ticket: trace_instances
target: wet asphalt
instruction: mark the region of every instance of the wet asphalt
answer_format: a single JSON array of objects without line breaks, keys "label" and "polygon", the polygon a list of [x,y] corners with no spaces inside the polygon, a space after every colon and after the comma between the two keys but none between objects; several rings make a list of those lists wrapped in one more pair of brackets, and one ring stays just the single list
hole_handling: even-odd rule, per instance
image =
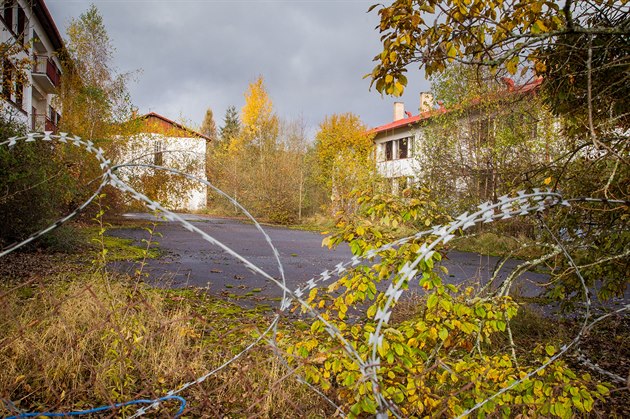
[{"label": "wet asphalt", "polygon": [[[155,230],[160,236],[153,236],[162,252],[161,258],[150,260],[144,268],[145,281],[156,286],[178,288],[191,286],[205,288],[212,294],[232,300],[242,305],[271,304],[282,296],[282,290],[270,280],[252,272],[221,249],[203,240],[198,234],[188,231],[176,222],[158,222]],[[321,246],[323,235],[313,232],[277,227],[263,226],[279,253],[288,288],[295,289],[325,270],[331,270],[339,263],[350,259],[352,255],[346,244],[332,250]],[[197,215],[185,215],[186,219],[205,232],[226,245],[273,277],[280,279],[278,265],[271,249],[261,233],[253,225],[234,220]],[[450,251],[441,263],[448,269],[448,275],[440,273],[445,282],[456,284],[469,282],[483,285],[491,278],[500,258],[470,253]],[[521,295],[534,296],[540,292],[540,288],[534,284],[545,282],[548,277],[542,273],[526,272],[515,283],[515,291]],[[133,239],[140,244],[142,239],[150,238],[145,230],[137,228],[112,229],[107,233],[113,236]],[[499,283],[523,261],[509,259],[499,271],[497,278]],[[132,273],[138,267],[138,263],[116,262],[111,267],[115,270]],[[146,214],[126,214],[129,219],[146,220],[152,217]],[[409,290],[422,292],[420,286],[411,284]]]}]

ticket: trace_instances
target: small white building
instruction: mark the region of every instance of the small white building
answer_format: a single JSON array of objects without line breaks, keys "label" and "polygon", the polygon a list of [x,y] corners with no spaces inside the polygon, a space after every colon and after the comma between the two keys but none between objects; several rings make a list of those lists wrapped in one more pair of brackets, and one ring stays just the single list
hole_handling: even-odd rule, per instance
[{"label": "small white building", "polygon": [[43,0],[3,0],[0,12],[0,41],[5,49],[9,51],[1,64],[2,111],[4,115],[16,118],[31,130],[38,131],[56,131],[61,115],[60,110],[54,107],[53,97],[58,93],[62,72],[59,56],[63,51],[63,41],[53,20]]},{"label": "small white building", "polygon": [[394,102],[393,122],[375,128],[370,132],[374,134],[375,156],[378,174],[392,182],[392,191],[396,192],[418,176],[420,169],[418,162],[414,155],[421,137],[420,122],[427,120],[439,111],[433,109],[433,98],[431,94],[422,92],[420,97],[421,105],[419,114],[414,116],[406,111],[402,102]]},{"label": "small white building", "polygon": [[[121,151],[120,164],[129,162],[159,166],[175,169],[206,181],[206,148],[211,139],[204,135],[156,113],[152,112],[133,119],[130,123],[130,136],[121,140]],[[170,209],[189,211],[199,211],[207,207],[207,185],[151,168],[138,167],[130,169],[123,169],[120,174],[123,179]]]}]

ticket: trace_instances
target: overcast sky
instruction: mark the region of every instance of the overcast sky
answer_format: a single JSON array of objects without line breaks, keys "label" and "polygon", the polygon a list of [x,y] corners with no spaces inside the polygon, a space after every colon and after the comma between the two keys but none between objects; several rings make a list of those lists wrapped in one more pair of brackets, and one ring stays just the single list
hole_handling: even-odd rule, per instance
[{"label": "overcast sky", "polygon": [[76,18],[94,3],[99,9],[116,52],[115,63],[119,72],[140,70],[136,80],[129,86],[133,102],[142,113],[153,111],[175,120],[184,120],[196,127],[200,124],[207,108],[212,108],[218,126],[222,125],[225,111],[231,104],[241,109],[248,84],[261,74],[279,117],[287,119],[303,117],[312,135],[325,116],[335,113],[352,112],[360,116],[371,128],[391,121],[394,100],[404,100],[407,110],[417,115],[419,104],[419,91],[428,90],[429,85],[421,71],[410,69],[408,88],[403,98],[381,97],[375,90],[369,91],[369,80],[361,78],[373,68],[372,58],[380,52],[379,33],[375,30],[378,20],[377,12],[365,13],[374,0],[220,0],[46,0],[47,5],[63,37],[70,20]]}]

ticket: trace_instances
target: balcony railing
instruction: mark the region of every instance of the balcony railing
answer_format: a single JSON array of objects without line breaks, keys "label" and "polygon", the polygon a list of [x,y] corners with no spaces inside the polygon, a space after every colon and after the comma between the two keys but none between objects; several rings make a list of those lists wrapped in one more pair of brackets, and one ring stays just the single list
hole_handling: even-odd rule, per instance
[{"label": "balcony railing", "polygon": [[34,57],[35,62],[34,67],[32,72],[34,76],[41,75],[45,75],[55,89],[59,86],[61,76],[61,72],[52,59],[43,55],[39,55]]},{"label": "balcony railing", "polygon": [[37,132],[46,131],[52,131],[53,133],[57,133],[58,128],[52,120],[48,116],[39,114],[32,114],[32,127],[33,131],[39,131]]}]

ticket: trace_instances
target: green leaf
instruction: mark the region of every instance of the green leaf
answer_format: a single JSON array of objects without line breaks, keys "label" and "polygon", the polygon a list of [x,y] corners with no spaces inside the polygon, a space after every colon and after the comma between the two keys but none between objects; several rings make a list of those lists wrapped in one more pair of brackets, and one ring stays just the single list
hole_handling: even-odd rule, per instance
[{"label": "green leaf", "polygon": [[475,328],[474,324],[466,322],[464,322],[463,324],[462,322],[460,329],[466,333],[467,334],[471,334],[475,329]]},{"label": "green leaf", "polygon": [[443,309],[447,311],[447,312],[451,310],[452,306],[452,304],[449,300],[445,299],[441,299],[439,302],[439,304]]},{"label": "green leaf", "polygon": [[355,255],[359,256],[362,252],[361,246],[357,240],[355,240],[351,242],[350,243],[351,252]]},{"label": "green leaf", "polygon": [[446,339],[448,336],[448,330],[445,328],[444,328],[439,331],[438,335],[442,341],[446,340]]},{"label": "green leaf", "polygon": [[452,45],[451,45],[448,50],[447,53],[447,57],[451,59],[453,59],[456,57],[457,53],[457,49]]},{"label": "green leaf", "polygon": [[609,394],[609,390],[606,386],[599,384],[596,385],[597,390],[601,395],[605,395]]},{"label": "green leaf", "polygon": [[376,413],[377,405],[375,401],[368,397],[367,397],[363,399],[362,404],[363,410],[368,413],[374,414]]},{"label": "green leaf", "polygon": [[361,409],[361,403],[356,403],[350,407],[350,412],[355,415],[355,416],[360,414],[362,410]]},{"label": "green leaf", "polygon": [[547,345],[545,348],[546,353],[550,356],[553,356],[556,352],[556,350],[554,346],[552,345]]},{"label": "green leaf", "polygon": [[561,417],[564,417],[566,412],[565,411],[564,405],[560,402],[556,402],[553,407],[555,410],[555,414]]},{"label": "green leaf", "polygon": [[344,381],[343,380],[343,385],[347,387],[348,387],[354,384],[355,380],[355,378],[354,373],[350,372],[348,372]]}]

